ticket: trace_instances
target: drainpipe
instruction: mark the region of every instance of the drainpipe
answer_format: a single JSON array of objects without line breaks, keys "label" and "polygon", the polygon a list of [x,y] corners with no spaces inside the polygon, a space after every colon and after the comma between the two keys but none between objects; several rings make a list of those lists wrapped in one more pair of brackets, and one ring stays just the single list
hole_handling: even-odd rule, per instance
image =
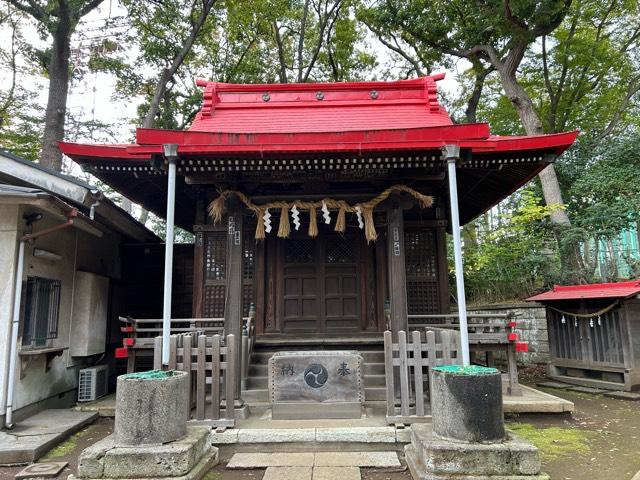
[{"label": "drainpipe", "polygon": [[443,148],[444,157],[447,162],[452,230],[454,243],[455,275],[461,340],[462,358],[463,366],[468,366],[470,362],[467,319],[467,313],[465,292],[463,270],[462,245],[460,231],[460,225],[457,186],[456,164],[460,156],[460,149],[458,145],[445,145]]},{"label": "drainpipe", "polygon": [[168,177],[166,219],[165,258],[164,283],[163,312],[162,349],[162,361],[163,365],[168,365],[170,352],[169,349],[170,338],[171,316],[172,278],[174,234],[175,195],[176,177],[177,144],[163,144],[164,155],[168,163]]},{"label": "drainpipe", "polygon": [[24,251],[26,242],[33,242],[38,238],[67,228],[73,226],[73,218],[77,216],[78,210],[74,208],[66,214],[68,219],[66,223],[51,227],[35,233],[23,235],[20,240],[18,253],[18,257],[15,280],[13,309],[12,316],[12,321],[9,327],[8,337],[7,354],[9,361],[5,363],[4,387],[3,390],[4,400],[3,404],[6,405],[5,424],[4,426],[9,429],[13,428],[13,399],[15,383],[15,372],[17,357],[17,344],[19,325],[22,288],[22,281],[24,266]]}]

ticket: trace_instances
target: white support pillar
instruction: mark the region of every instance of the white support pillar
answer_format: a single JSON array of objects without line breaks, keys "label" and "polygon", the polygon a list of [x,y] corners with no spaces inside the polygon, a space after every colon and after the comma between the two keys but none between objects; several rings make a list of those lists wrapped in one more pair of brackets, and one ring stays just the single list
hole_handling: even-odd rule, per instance
[{"label": "white support pillar", "polygon": [[458,311],[461,337],[462,359],[463,365],[467,367],[470,363],[466,301],[465,292],[463,270],[462,244],[461,240],[457,185],[456,164],[459,159],[460,153],[459,145],[445,145],[443,148],[444,157],[447,163],[449,186],[451,221],[451,225],[454,242],[454,248],[455,270]]},{"label": "white support pillar", "polygon": [[175,200],[176,173],[177,149],[177,144],[163,144],[165,158],[168,163],[168,172],[166,220],[165,259],[163,303],[162,344],[162,361],[163,365],[168,365],[170,352],[169,349],[170,339],[172,295],[172,279],[174,232]]}]

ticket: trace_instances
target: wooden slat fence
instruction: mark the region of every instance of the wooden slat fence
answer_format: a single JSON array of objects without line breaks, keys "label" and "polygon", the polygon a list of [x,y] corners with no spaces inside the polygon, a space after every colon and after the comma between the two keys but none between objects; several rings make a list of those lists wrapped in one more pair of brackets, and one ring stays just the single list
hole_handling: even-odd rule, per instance
[{"label": "wooden slat fence", "polygon": [[388,331],[384,332],[384,345],[386,392],[387,411],[386,416],[387,423],[411,423],[428,421],[426,404],[427,400],[425,385],[429,380],[429,368],[442,365],[461,364],[460,334],[452,330],[432,328],[423,333],[419,331],[413,331],[410,336],[411,342],[407,341],[407,333],[399,330],[397,343],[393,341],[392,332]]},{"label": "wooden slat fence", "polygon": [[[190,398],[189,403],[192,409],[189,422],[217,427],[231,427],[235,426],[234,402],[238,372],[235,352],[238,347],[236,337],[231,334],[226,336],[226,345],[222,345],[222,337],[218,335],[203,335],[179,334],[170,336],[170,351],[169,362],[165,369],[184,371],[190,375]],[[162,337],[156,337],[154,352],[154,369],[163,369],[161,354],[162,350]]]}]

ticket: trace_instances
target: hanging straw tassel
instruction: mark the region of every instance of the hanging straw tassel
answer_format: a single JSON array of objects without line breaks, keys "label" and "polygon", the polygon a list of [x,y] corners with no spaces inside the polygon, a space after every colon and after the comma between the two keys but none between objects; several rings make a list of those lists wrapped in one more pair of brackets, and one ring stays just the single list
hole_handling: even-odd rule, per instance
[{"label": "hanging straw tassel", "polygon": [[263,240],[266,238],[264,222],[263,216],[264,214],[263,210],[258,207],[255,213],[257,220],[256,228],[255,233],[255,240]]},{"label": "hanging straw tassel", "polygon": [[219,223],[222,219],[224,211],[224,206],[226,198],[228,194],[227,192],[222,192],[218,197],[211,202],[208,208],[209,215],[212,217],[214,224]]},{"label": "hanging straw tassel", "polygon": [[281,210],[280,216],[279,229],[277,235],[280,238],[288,238],[290,234],[290,227],[289,216],[287,207],[282,207]]},{"label": "hanging straw tassel", "polygon": [[363,206],[363,214],[365,226],[365,236],[368,244],[373,241],[376,241],[377,237],[377,233],[375,229],[374,221],[373,216],[373,208],[368,206]]},{"label": "hanging straw tassel", "polygon": [[337,215],[334,231],[344,233],[346,229],[346,224],[345,213],[346,213],[344,204],[341,204]]},{"label": "hanging straw tassel", "polygon": [[314,238],[318,236],[317,216],[316,207],[311,206],[309,210],[309,225],[308,234],[309,236]]}]

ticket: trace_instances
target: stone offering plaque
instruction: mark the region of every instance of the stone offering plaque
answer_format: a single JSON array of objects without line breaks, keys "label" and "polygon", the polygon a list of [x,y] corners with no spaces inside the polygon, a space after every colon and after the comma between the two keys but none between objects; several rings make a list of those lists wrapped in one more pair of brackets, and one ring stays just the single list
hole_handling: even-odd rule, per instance
[{"label": "stone offering plaque", "polygon": [[362,377],[362,358],[357,351],[293,351],[289,352],[278,352],[269,359],[269,395],[272,406],[273,419],[341,418],[360,418],[364,399],[364,389]]}]

